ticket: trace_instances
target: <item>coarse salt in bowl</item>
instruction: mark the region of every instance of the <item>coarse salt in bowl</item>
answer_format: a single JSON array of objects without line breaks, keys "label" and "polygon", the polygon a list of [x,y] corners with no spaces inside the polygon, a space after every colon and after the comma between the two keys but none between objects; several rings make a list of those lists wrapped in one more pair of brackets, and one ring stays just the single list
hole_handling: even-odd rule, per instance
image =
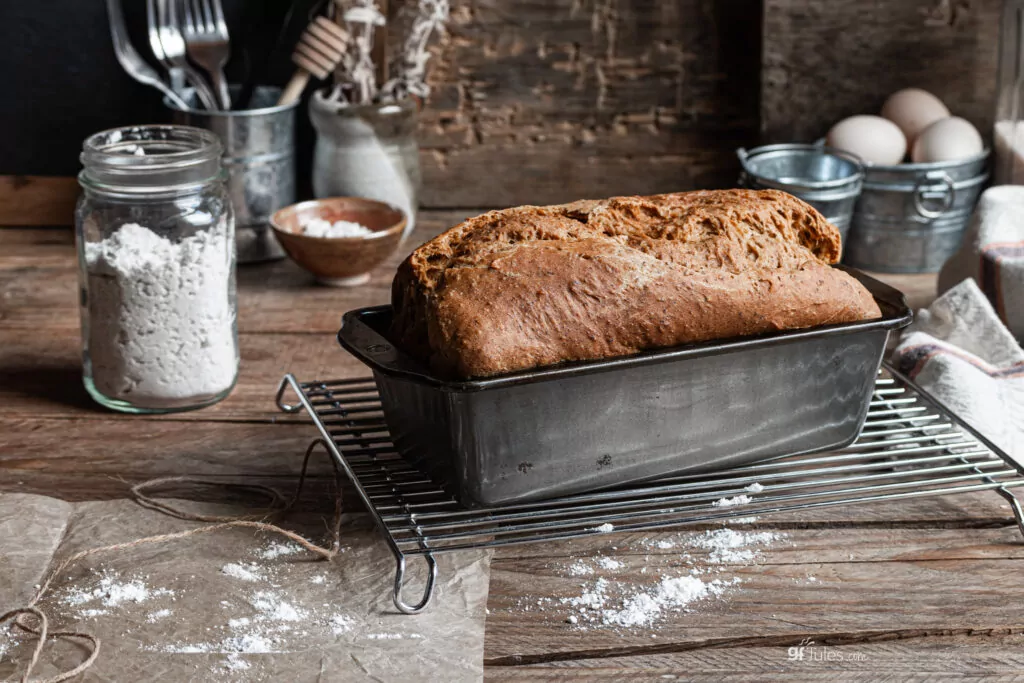
[{"label": "coarse salt in bowl", "polygon": [[405,214],[398,209],[383,203],[367,199],[350,197],[339,197],[307,201],[281,209],[272,216],[270,224],[283,248],[295,263],[315,276],[317,281],[328,286],[357,286],[370,280],[370,271],[387,259],[399,247],[407,221]]}]

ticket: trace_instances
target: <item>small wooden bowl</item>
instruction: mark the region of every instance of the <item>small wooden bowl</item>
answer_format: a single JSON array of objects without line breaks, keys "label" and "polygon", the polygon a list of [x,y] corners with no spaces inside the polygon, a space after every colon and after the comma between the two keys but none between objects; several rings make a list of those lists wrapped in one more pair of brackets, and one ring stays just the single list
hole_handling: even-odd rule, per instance
[{"label": "small wooden bowl", "polygon": [[[337,197],[306,201],[279,210],[272,215],[270,224],[278,240],[291,259],[301,267],[314,275],[318,282],[330,286],[348,287],[362,284],[370,280],[370,271],[388,258],[399,246],[408,220],[403,212],[384,203],[362,198]],[[332,223],[339,220],[356,222],[374,231],[372,235],[334,238],[309,236],[302,233],[302,225],[317,217]]]}]

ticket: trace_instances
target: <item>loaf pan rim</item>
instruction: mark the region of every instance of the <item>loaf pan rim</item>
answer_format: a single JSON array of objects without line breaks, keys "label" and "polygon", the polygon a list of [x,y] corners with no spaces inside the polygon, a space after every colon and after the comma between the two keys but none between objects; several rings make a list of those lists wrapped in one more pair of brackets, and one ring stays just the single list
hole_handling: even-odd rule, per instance
[{"label": "loaf pan rim", "polygon": [[[341,328],[337,335],[339,344],[374,372],[430,386],[446,392],[459,393],[490,390],[599,372],[605,372],[698,357],[742,351],[747,349],[865,331],[882,330],[890,331],[906,327],[913,319],[913,313],[902,292],[854,268],[837,265],[833,267],[848,273],[868,289],[884,314],[880,318],[726,339],[713,340],[645,351],[635,354],[604,359],[568,362],[484,378],[450,380],[439,377],[417,360],[407,355],[379,332],[361,319],[368,315],[390,314],[393,310],[390,304],[359,308],[343,314]],[[356,336],[365,336],[369,344],[358,342]]]}]

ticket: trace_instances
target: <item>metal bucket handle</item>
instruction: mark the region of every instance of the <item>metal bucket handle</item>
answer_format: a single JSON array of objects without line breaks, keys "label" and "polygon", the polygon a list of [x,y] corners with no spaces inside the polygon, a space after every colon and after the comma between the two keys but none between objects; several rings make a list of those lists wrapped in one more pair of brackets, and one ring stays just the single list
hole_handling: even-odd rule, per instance
[{"label": "metal bucket handle", "polygon": [[750,171],[747,166],[747,161],[749,157],[748,151],[745,148],[741,147],[736,149],[736,154],[739,160],[744,172]]},{"label": "metal bucket handle", "polygon": [[[913,194],[914,208],[921,217],[930,220],[937,219],[945,213],[955,204],[956,192],[955,182],[949,174],[943,171],[931,171],[915,184]],[[924,204],[925,199],[936,199],[941,197],[942,201],[941,209],[929,209]],[[930,184],[925,186],[925,182],[941,181],[941,185]]]}]

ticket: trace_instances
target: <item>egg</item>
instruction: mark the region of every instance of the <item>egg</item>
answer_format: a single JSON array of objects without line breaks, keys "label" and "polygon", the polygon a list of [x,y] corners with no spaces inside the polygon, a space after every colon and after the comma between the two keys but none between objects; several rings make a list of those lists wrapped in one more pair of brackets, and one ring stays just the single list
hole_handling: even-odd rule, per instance
[{"label": "egg", "polygon": [[883,117],[867,115],[858,115],[843,120],[834,125],[828,133],[826,139],[826,144],[831,147],[854,154],[867,163],[881,165],[892,165],[900,163],[906,154],[907,144],[905,136],[897,125]]},{"label": "egg", "polygon": [[912,146],[917,137],[929,126],[937,121],[951,116],[950,111],[942,101],[932,94],[924,90],[916,88],[907,88],[892,94],[883,105],[881,112],[881,116],[895,123],[905,135],[908,145]]},{"label": "egg", "polygon": [[984,145],[981,135],[971,123],[960,117],[951,117],[937,121],[923,131],[918,137],[912,148],[912,162],[923,163],[964,160],[982,154]]}]

